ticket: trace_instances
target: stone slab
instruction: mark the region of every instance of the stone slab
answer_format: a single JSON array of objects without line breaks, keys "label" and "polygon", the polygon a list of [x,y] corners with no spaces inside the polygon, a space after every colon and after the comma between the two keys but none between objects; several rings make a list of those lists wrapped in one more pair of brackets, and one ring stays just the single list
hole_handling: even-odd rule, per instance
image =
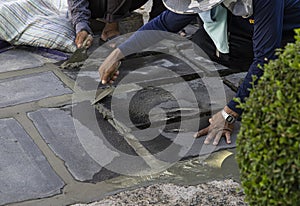
[{"label": "stone slab", "polygon": [[[135,152],[124,139],[107,121],[102,118],[98,112],[95,112],[95,108],[90,105],[90,102],[82,102],[72,106],[67,106],[59,109],[55,108],[51,109],[42,109],[28,114],[38,129],[44,139],[49,145],[52,150],[64,161],[68,169],[75,179],[80,181],[99,182],[117,176],[121,173],[136,173],[148,168],[146,164]],[[131,158],[135,160],[132,163]]]},{"label": "stone slab", "polygon": [[0,54],[0,61],[1,63],[0,68],[0,72],[5,72],[19,70],[23,69],[39,67],[43,65],[44,63],[33,54],[29,52],[27,52],[23,50],[10,50]]},{"label": "stone slab", "polygon": [[240,85],[245,77],[247,73],[248,72],[240,72],[242,73],[237,73],[226,76],[224,78],[227,82],[237,90]]},{"label": "stone slab", "polygon": [[[26,50],[24,49],[12,49],[5,52],[0,53],[0,63],[1,61],[0,69],[0,73],[5,72],[20,70],[31,68],[34,68],[42,66],[46,63],[53,63],[58,61],[54,59],[55,55],[46,52],[41,50],[42,51],[35,50],[35,52],[33,48],[26,48]],[[49,58],[43,56],[48,56],[47,55],[51,58]]]},{"label": "stone slab", "polygon": [[[185,46],[181,44],[177,46],[178,51],[181,55],[185,57],[195,64],[196,64],[199,69],[204,72],[208,76],[222,76],[238,72],[235,70],[233,70],[220,64],[214,62],[209,59],[209,58],[202,50],[198,51],[200,49],[194,45],[193,44],[190,48],[186,46],[186,49],[180,49]],[[190,44],[190,41],[189,43],[186,44]]]},{"label": "stone slab", "polygon": [[0,80],[0,95],[1,98],[0,107],[5,107],[34,101],[43,99],[48,97],[57,96],[68,94],[72,93],[72,90],[66,87],[53,72],[44,72],[42,73],[32,74],[21,76]]},{"label": "stone slab", "polygon": [[[124,123],[128,127],[133,128],[138,127],[146,127],[150,124],[158,124],[167,121],[176,121],[179,119],[185,119],[213,112],[220,109],[236,95],[230,88],[223,84],[221,78],[209,77],[208,78],[198,79],[187,81],[180,79],[175,83],[168,83],[164,80],[153,82],[152,86],[148,81],[148,85],[139,84],[131,85],[118,85],[112,95],[103,99],[101,102],[106,108],[112,110],[114,118]],[[168,80],[172,82],[172,78]]]},{"label": "stone slab", "polygon": [[236,147],[236,140],[240,125],[239,121],[235,126],[235,129],[231,137],[232,144],[227,144],[224,137],[222,137],[218,145],[213,147],[212,142],[208,145],[204,145],[205,136],[195,139],[192,134],[205,127],[208,126],[208,119],[212,116],[208,115],[204,115],[199,118],[191,118],[187,120],[183,120],[176,122],[167,123],[160,125],[154,125],[148,128],[141,130],[136,130],[131,133],[135,136],[146,149],[158,159],[168,162],[172,163],[180,160],[185,159],[192,157],[206,155],[223,149],[227,149]]},{"label": "stone slab", "polygon": [[[119,68],[120,74],[115,84],[124,83],[124,78],[126,79],[125,82],[137,83],[142,82],[149,82],[169,78],[173,78],[174,76],[188,78],[188,76],[192,76],[190,78],[198,72],[202,73],[201,71],[195,68],[192,68],[187,64],[181,60],[173,56],[166,54],[161,54],[150,52],[146,52],[131,56],[122,61],[121,67]],[[99,67],[105,58],[109,53],[112,49],[106,49],[104,48],[95,50],[80,69],[74,70],[64,70],[64,73],[76,81],[77,85],[84,90],[94,90],[98,88],[103,86],[98,83],[100,82],[98,70]],[[169,70],[168,75],[164,74],[164,70]],[[162,46],[161,50],[165,50],[166,48]]]},{"label": "stone slab", "polygon": [[17,121],[11,118],[12,119],[1,119],[0,122],[0,197],[0,205],[32,199],[42,198],[52,196],[61,193],[61,190],[64,186],[64,182],[57,175],[48,163],[46,158],[37,146]]}]

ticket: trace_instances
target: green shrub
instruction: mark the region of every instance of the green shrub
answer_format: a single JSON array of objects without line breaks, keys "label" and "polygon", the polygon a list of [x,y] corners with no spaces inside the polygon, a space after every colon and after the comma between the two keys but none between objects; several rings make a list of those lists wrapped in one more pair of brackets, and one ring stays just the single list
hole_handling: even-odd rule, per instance
[{"label": "green shrub", "polygon": [[240,168],[242,185],[246,196],[246,200],[249,204],[254,206],[263,205],[300,205],[300,30],[298,28],[295,43],[289,44],[282,50],[277,51],[278,59],[269,62],[264,68],[264,74],[258,82],[258,84],[251,89],[250,95],[246,102],[240,105],[244,110],[241,129],[238,136],[237,145],[237,160]]}]

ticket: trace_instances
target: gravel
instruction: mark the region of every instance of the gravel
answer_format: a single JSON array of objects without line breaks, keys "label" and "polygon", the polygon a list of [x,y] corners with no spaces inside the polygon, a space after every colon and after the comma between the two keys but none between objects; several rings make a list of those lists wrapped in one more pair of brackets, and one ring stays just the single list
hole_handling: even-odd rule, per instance
[{"label": "gravel", "polygon": [[207,183],[201,184],[194,186],[182,186],[171,184],[157,184],[132,190],[125,191],[115,195],[106,197],[106,198],[100,201],[89,204],[78,204],[73,206],[143,206],[154,205],[161,206],[159,205],[170,206],[201,206],[217,205],[230,206],[240,206],[247,205],[244,201],[244,194],[239,184],[230,179],[229,180],[219,181],[214,181]]}]

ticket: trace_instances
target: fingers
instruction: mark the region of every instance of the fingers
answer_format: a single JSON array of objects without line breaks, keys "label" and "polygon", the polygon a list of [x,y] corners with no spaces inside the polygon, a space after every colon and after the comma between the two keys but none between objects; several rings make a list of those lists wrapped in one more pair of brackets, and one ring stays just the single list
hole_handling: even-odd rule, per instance
[{"label": "fingers", "polygon": [[75,43],[79,49],[80,48],[82,47],[85,40],[87,40],[86,45],[84,46],[89,47],[92,45],[93,38],[91,34],[90,36],[87,31],[83,30],[83,31],[78,32],[76,36]]},{"label": "fingers", "polygon": [[93,39],[92,35],[88,35],[86,45],[87,48],[91,47],[93,40]]},{"label": "fingers", "polygon": [[119,72],[118,70],[116,73],[115,71],[115,73],[111,79],[109,80],[109,84],[113,84],[116,79],[118,78]]},{"label": "fingers", "polygon": [[213,139],[213,145],[218,145],[218,144],[223,135],[224,136],[226,137],[226,143],[229,144],[231,143],[231,134],[234,128],[234,124],[230,124],[226,122],[221,113],[222,112],[218,112],[209,119],[209,123],[210,123],[209,127],[206,128],[201,130],[195,134],[194,133],[194,137],[199,137],[208,134],[205,140],[204,139],[204,144],[209,144]]},{"label": "fingers", "polygon": [[109,80],[113,80],[113,82],[118,75],[119,75],[118,69],[120,66],[121,62],[120,60],[125,57],[124,56],[120,49],[119,50],[118,48],[113,50],[100,66],[98,70],[99,71],[100,79],[102,83],[102,84],[106,84]]},{"label": "fingers", "polygon": [[81,31],[79,32],[78,32],[76,36],[75,43],[79,49],[80,48],[81,48],[85,39],[87,38],[88,34],[86,31]]},{"label": "fingers", "polygon": [[117,70],[120,64],[121,63],[117,62],[115,63],[110,67],[109,65],[107,70],[106,67],[105,69],[106,65],[102,65],[99,69],[99,71],[101,79],[102,84],[113,83],[117,78],[119,74],[119,70],[118,72]]},{"label": "fingers", "polygon": [[214,146],[218,145],[219,142],[222,136],[223,132],[224,131],[221,131],[217,132],[217,133],[213,142],[213,145],[216,145]]},{"label": "fingers", "polygon": [[203,129],[194,134],[194,138],[197,138],[202,136],[208,134],[209,128],[210,127],[207,127]]},{"label": "fingers", "polygon": [[225,134],[227,144],[230,144],[231,142],[231,133],[228,131],[226,131]]},{"label": "fingers", "polygon": [[206,138],[204,142],[204,144],[208,144],[210,143],[212,139],[214,139],[213,144],[213,145],[217,146],[219,142],[223,135],[224,136],[226,137],[226,143],[229,144],[231,143],[231,131],[225,130],[215,130],[215,129],[211,131]]},{"label": "fingers", "polygon": [[204,142],[204,144],[209,144],[212,139],[217,135],[218,131],[214,129],[210,131],[206,138]]}]

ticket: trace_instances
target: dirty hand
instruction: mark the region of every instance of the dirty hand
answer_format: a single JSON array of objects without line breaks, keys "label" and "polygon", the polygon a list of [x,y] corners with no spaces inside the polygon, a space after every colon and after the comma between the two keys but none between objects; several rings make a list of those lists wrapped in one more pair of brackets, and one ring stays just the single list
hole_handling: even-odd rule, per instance
[{"label": "dirty hand", "polygon": [[75,43],[77,47],[77,48],[81,48],[83,46],[83,42],[86,40],[87,40],[86,47],[89,48],[92,44],[93,39],[92,35],[90,35],[87,31],[83,30],[79,32],[76,35]]},{"label": "dirty hand", "polygon": [[[209,144],[214,138],[213,145],[218,145],[219,142],[222,136],[225,136],[227,144],[231,144],[231,134],[234,128],[234,124],[230,124],[226,122],[221,112],[221,111],[211,117],[209,120],[210,125],[207,127],[197,132],[194,136],[196,138],[208,134],[204,142],[204,144]],[[236,117],[239,115],[233,111],[226,106],[224,109],[227,113],[231,114]]]},{"label": "dirty hand", "polygon": [[99,68],[98,70],[102,84],[110,83],[111,84],[115,81],[119,74],[118,68],[120,64],[120,58],[121,60],[124,56],[120,50],[120,49],[116,48],[118,49],[113,50],[113,52],[107,57]]}]

